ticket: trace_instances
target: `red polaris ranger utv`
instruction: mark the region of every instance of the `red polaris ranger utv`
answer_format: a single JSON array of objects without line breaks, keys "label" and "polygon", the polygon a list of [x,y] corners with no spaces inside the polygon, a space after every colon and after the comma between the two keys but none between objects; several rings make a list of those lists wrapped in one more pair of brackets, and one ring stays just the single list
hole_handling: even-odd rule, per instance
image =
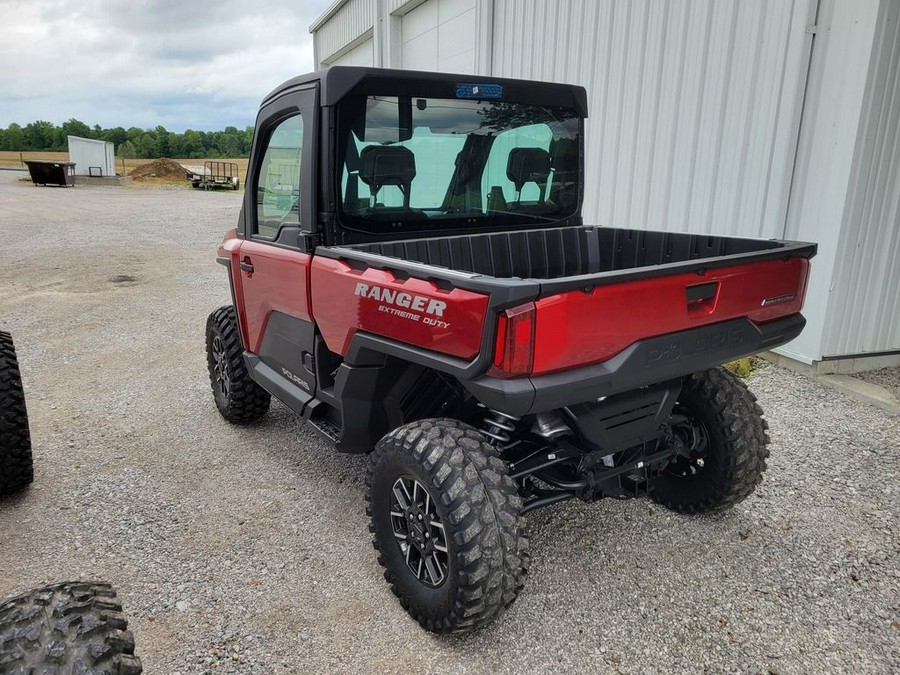
[{"label": "red polaris ranger utv", "polygon": [[249,424],[266,414],[272,394],[330,439],[339,451],[369,453],[366,500],[377,557],[403,607],[429,631],[471,630],[488,622],[514,600],[524,581],[527,562],[526,512],[568,499],[632,498],[644,495],[678,512],[702,513],[730,507],[752,493],[766,466],[767,426],[751,392],[718,364],[784,344],[798,335],[813,244],[600,227],[583,224],[585,90],[578,86],[443,74],[337,67],[287,81],[264,99],[258,116],[239,226],[226,235],[217,256],[228,272],[234,302],[210,315],[206,331],[210,379],[219,411],[230,423]]}]

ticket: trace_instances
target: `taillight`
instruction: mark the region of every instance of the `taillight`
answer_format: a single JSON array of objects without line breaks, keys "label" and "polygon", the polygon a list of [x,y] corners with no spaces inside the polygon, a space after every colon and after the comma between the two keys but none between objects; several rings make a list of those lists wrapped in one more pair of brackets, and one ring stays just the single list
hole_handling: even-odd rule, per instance
[{"label": "taillight", "polygon": [[535,306],[533,302],[506,310],[499,315],[494,361],[490,374],[501,377],[510,377],[528,375],[532,369],[534,353],[535,317]]}]

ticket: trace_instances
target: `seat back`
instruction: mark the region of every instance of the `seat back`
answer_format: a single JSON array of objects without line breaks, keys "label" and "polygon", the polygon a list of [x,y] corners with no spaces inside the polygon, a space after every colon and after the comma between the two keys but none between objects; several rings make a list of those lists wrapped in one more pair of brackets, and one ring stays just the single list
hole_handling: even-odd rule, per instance
[{"label": "seat back", "polygon": [[404,198],[404,208],[409,208],[409,195],[411,183],[416,176],[415,157],[410,150],[402,146],[367,146],[360,153],[360,165],[359,176],[362,181],[368,185],[377,201],[377,193],[385,185],[399,186]]},{"label": "seat back", "polygon": [[516,202],[520,199],[522,189],[526,183],[533,182],[537,184],[540,190],[540,202],[543,203],[545,186],[551,170],[551,158],[549,153],[541,148],[527,148],[517,147],[510,151],[507,164],[507,177],[514,185],[518,194]]}]

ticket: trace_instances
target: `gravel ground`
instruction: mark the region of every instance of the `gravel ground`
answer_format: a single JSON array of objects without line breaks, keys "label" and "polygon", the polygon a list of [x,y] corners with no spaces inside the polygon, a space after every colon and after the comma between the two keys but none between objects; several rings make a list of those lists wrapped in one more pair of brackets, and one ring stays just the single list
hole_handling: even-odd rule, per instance
[{"label": "gravel ground", "polygon": [[881,386],[892,392],[900,400],[900,367],[889,367],[876,370],[854,374],[853,377],[874,384]]},{"label": "gravel ground", "polygon": [[530,514],[532,563],[527,587],[515,605],[495,624],[470,636],[443,638],[423,633],[403,612],[380,577],[363,514],[363,457],[338,455],[279,404],[256,428],[232,428],[218,416],[207,388],[202,333],[207,312],[229,301],[224,272],[214,261],[215,244],[236,219],[240,198],[237,194],[119,188],[40,189],[15,180],[23,174],[0,171],[0,325],[13,333],[22,361],[34,442],[37,482],[23,495],[0,503],[0,597],[55,580],[97,577],[120,589],[147,673],[434,672],[448,673],[529,672],[829,672],[900,672],[900,420],[784,370],[764,364],[750,383],[768,414],[774,443],[767,478],[752,497],[727,514],[700,518],[674,515],[646,501],[568,504]]}]

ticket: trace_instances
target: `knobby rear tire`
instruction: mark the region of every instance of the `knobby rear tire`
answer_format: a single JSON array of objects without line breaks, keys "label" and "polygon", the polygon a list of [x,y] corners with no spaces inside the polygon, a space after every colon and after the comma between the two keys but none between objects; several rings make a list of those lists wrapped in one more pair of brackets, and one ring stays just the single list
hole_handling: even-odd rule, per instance
[{"label": "knobby rear tire", "polygon": [[769,454],[768,425],[754,395],[740,379],[721,367],[694,374],[685,380],[682,391],[678,398],[678,407],[684,410],[703,427],[708,439],[708,448],[701,467],[695,467],[696,473],[680,476],[669,467],[654,481],[651,499],[674,511],[694,514],[715,512],[730,508],[748,497],[762,480]]},{"label": "knobby rear tire", "polygon": [[[384,576],[403,607],[425,629],[438,633],[470,631],[489,623],[514,601],[524,584],[528,559],[521,499],[505,463],[495,456],[482,435],[472,427],[452,419],[429,419],[404,425],[381,438],[369,459],[366,502],[374,546],[378,552],[378,561],[385,569]],[[445,526],[449,562],[446,579],[436,588],[428,587],[417,579],[404,560],[391,522],[391,489],[397,479],[406,474],[424,485],[435,501],[437,513]]]}]

